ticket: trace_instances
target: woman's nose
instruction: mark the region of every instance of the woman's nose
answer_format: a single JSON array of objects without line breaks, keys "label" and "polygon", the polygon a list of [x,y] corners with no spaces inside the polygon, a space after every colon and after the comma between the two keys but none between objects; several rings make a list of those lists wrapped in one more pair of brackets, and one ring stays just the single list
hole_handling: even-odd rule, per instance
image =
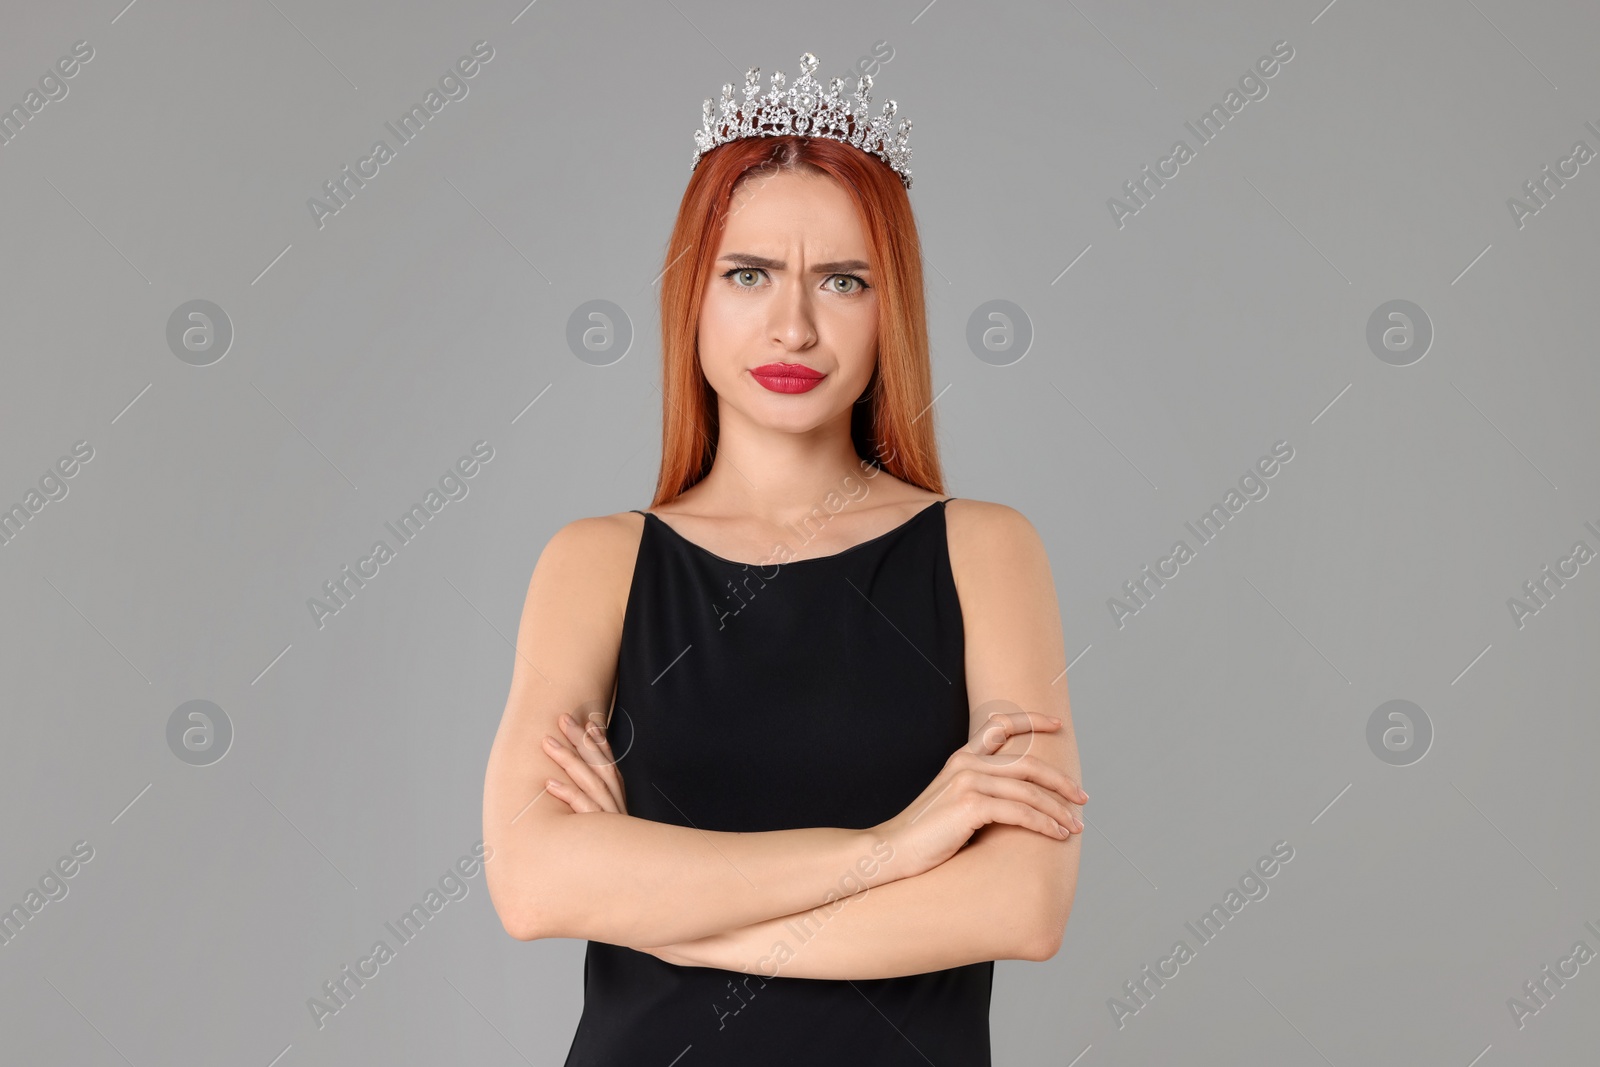
[{"label": "woman's nose", "polygon": [[774,300],[771,327],[773,336],[789,347],[798,348],[807,347],[816,340],[815,323],[815,310],[809,297],[802,286],[795,285],[781,289]]}]

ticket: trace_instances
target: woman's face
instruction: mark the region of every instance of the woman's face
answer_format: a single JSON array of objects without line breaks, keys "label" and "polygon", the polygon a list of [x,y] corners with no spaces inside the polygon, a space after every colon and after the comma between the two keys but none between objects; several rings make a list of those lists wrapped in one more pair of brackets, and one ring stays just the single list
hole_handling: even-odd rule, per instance
[{"label": "woman's face", "polygon": [[847,413],[866,388],[876,363],[878,311],[876,281],[869,266],[869,246],[851,199],[832,178],[809,172],[784,171],[752,176],[736,189],[701,306],[697,337],[701,367],[726,413],[730,407],[760,425],[798,432],[813,429]]}]

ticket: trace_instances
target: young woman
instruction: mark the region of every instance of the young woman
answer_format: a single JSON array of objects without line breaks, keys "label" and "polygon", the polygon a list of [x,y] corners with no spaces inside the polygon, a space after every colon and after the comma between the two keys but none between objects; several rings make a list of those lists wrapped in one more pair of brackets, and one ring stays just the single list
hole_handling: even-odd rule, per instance
[{"label": "young woman", "polygon": [[791,91],[757,98],[751,71],[743,105],[707,118],[662,275],[663,453],[652,509],[572,521],[551,537],[531,575],[508,700],[489,760],[484,802],[488,889],[511,936],[587,938],[584,1008],[567,1067],[661,1065],[990,1064],[988,1009],[994,959],[1048,960],[1059,947],[1075,889],[1084,801],[1069,711],[1058,609],[1046,554],[1032,524],[1009,506],[946,497],[935,444],[919,243],[908,198],[905,143],[868,118],[865,76],[853,102],[815,86],[809,53]]}]

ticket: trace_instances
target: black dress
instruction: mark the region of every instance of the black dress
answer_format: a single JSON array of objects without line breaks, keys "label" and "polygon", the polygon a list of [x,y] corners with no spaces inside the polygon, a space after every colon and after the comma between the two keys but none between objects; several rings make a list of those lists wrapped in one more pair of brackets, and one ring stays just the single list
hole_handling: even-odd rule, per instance
[{"label": "black dress", "polygon": [[[663,520],[647,512],[621,634],[616,701],[608,730],[632,816],[717,831],[753,832],[810,827],[870,828],[904,811],[969,737],[963,621],[950,564],[942,499],[883,535],[832,555],[763,566],[729,561],[685,539]],[[989,1016],[993,960],[894,978],[841,980],[747,974],[718,968],[677,966],[627,947],[588,941],[584,969],[584,1008],[565,1067],[810,1067],[847,1062],[886,1067],[990,1067]],[[783,939],[800,952],[807,931],[797,926]]]}]

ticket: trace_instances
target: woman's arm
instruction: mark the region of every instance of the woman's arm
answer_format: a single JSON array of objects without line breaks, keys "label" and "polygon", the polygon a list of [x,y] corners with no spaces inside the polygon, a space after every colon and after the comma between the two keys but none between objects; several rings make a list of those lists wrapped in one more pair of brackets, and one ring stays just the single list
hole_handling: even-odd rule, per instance
[{"label": "woman's arm", "polygon": [[[1053,733],[1034,733],[1010,739],[1006,751],[1025,751],[1060,770],[1081,787],[1083,777],[1068,695],[1067,663],[1059,605],[1047,552],[1039,534],[1026,517],[1009,506],[972,500],[955,500],[948,507],[951,562],[965,621],[965,669],[974,729],[990,712],[1023,709],[1061,718],[1064,726]],[[982,835],[1017,865],[1028,909],[1021,917],[1047,960],[1060,948],[1075,895],[1082,844],[1071,842],[1067,848],[1013,825],[988,826]],[[982,899],[971,902],[980,909],[993,903]],[[1071,810],[1081,820],[1081,807]]]},{"label": "woman's arm", "polygon": [[[1060,934],[1041,930],[1029,917],[1044,913],[1048,902],[1030,900],[1028,886],[1035,875],[1028,857],[1003,842],[1008,831],[1019,829],[995,824],[980,830],[968,846],[932,870],[843,898],[827,906],[738,928],[708,937],[657,947],[632,946],[676,965],[712,967],[760,975],[828,979],[874,979],[921,973],[987,960],[1009,959],[1048,960],[1060,947]],[[1021,829],[1037,838],[1046,847],[1066,854],[1075,875],[1080,833],[1061,842]]]},{"label": "woman's arm", "polygon": [[631,515],[580,519],[553,535],[533,571],[518,634],[510,695],[487,763],[482,834],[495,859],[486,865],[487,889],[506,930],[517,938],[572,937],[625,945],[685,941],[817,906],[836,896],[841,878],[852,873],[864,885],[884,884],[894,876],[876,861],[872,831],[835,828],[810,828],[758,833],[703,831],[612,813],[591,813],[580,819],[565,803],[544,794],[544,782],[562,771],[540,743],[545,734],[560,735],[557,719],[565,711],[581,722],[609,707],[615,683],[622,619],[641,531]]}]

